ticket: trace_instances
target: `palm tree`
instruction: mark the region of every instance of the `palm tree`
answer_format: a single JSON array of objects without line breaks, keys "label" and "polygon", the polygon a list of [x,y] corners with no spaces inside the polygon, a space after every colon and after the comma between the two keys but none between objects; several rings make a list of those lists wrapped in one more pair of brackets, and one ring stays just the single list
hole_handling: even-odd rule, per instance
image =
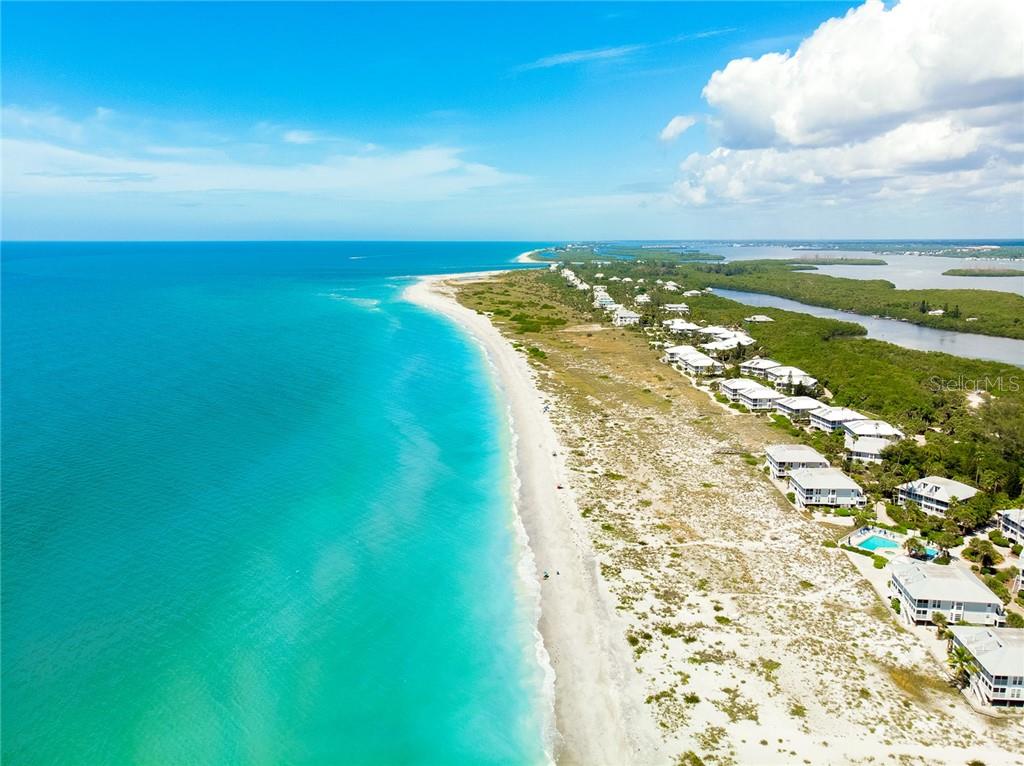
[{"label": "palm tree", "polygon": [[912,536],[907,539],[904,543],[904,547],[909,555],[914,558],[921,558],[926,552],[926,548],[920,537]]},{"label": "palm tree", "polygon": [[974,659],[970,652],[965,648],[961,646],[954,646],[950,651],[947,663],[950,667],[953,673],[954,680],[960,688],[965,687],[969,681],[970,676],[976,669]]},{"label": "palm tree", "polygon": [[941,639],[948,636],[948,621],[945,615],[941,612],[936,611],[931,614],[931,621],[936,625],[937,631],[937,638]]}]

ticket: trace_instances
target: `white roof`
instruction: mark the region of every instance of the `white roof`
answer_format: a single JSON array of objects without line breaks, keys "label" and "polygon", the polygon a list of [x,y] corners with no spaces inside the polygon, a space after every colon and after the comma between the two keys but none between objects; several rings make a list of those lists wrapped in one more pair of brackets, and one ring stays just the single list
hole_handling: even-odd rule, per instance
[{"label": "white roof", "polygon": [[745,318],[745,321],[752,322],[771,322],[775,321],[772,318],[762,314],[756,314]]},{"label": "white roof", "polygon": [[728,328],[717,326],[709,326],[705,327],[702,327],[699,332],[703,334],[718,335],[724,334],[728,334],[732,332]]},{"label": "white roof", "polygon": [[1024,675],[1024,630],[1009,628],[1002,628],[967,626],[952,626],[951,631],[958,641],[968,649],[982,667],[993,676],[997,675],[1014,676]]},{"label": "white roof", "polygon": [[780,445],[772,445],[766,448],[766,454],[778,463],[800,462],[804,463],[813,462],[819,462],[827,466],[829,461],[810,446],[802,444],[784,444]]},{"label": "white roof", "polygon": [[702,295],[700,290],[688,290],[683,293],[684,296],[689,297],[693,297]]},{"label": "white roof", "polygon": [[697,330],[700,326],[679,318],[675,319],[663,320],[663,325],[668,326],[670,330],[680,332]]},{"label": "white roof", "polygon": [[955,565],[943,565],[925,562],[905,556],[900,556],[892,559],[892,576],[900,582],[914,600],[930,600],[1001,604],[1000,599],[979,580],[962,567]]},{"label": "white roof", "polygon": [[663,305],[664,310],[677,311],[683,311],[688,310],[688,305],[685,303],[667,303]]},{"label": "white roof", "polygon": [[904,434],[899,429],[884,421],[878,420],[857,420],[844,423],[844,430],[848,433],[854,436],[869,437],[888,437],[897,436],[902,438]]},{"label": "white roof", "polygon": [[790,472],[790,479],[805,489],[842,489],[861,490],[860,486],[854,481],[836,468],[801,468]]},{"label": "white roof", "polygon": [[722,365],[720,363],[704,354],[696,351],[695,353],[687,356],[683,360],[686,364],[697,367],[720,366]]},{"label": "white roof", "polygon": [[880,454],[884,449],[891,445],[890,441],[886,439],[878,437],[860,437],[852,440],[848,450],[855,452],[876,455]]},{"label": "white roof", "polygon": [[757,381],[746,378],[735,378],[731,379],[727,379],[720,382],[719,387],[720,389],[725,388],[733,391],[737,391],[749,388],[757,387],[759,388],[764,386]]},{"label": "white roof", "polygon": [[966,484],[947,478],[935,476],[929,476],[923,478],[898,485],[898,489],[912,490],[921,495],[944,502],[948,502],[955,498],[962,501],[970,498],[977,494],[978,490]]},{"label": "white roof", "polygon": [[821,402],[811,397],[803,396],[787,396],[779,399],[776,404],[792,410],[816,410],[824,406]]},{"label": "white roof", "polygon": [[723,340],[719,340],[702,344],[701,347],[710,350],[730,350],[736,348],[740,345],[739,341],[735,339],[727,339]]},{"label": "white roof", "polygon": [[679,356],[697,354],[701,353],[692,345],[678,345],[666,349],[666,354]]},{"label": "white roof", "polygon": [[759,384],[754,387],[746,387],[741,390],[740,394],[741,398],[745,396],[750,399],[779,399],[784,395],[772,388]]},{"label": "white roof", "polygon": [[787,379],[796,380],[817,381],[813,377],[799,368],[791,366],[780,365],[766,369],[767,376],[772,379]]},{"label": "white roof", "polygon": [[856,411],[842,407],[837,407],[827,406],[813,412],[812,415],[833,422],[842,422],[856,420],[863,420],[867,418]]},{"label": "white roof", "polygon": [[625,308],[619,307],[615,312],[614,316],[618,318],[634,318],[639,319],[641,315],[635,312]]},{"label": "white roof", "polygon": [[755,358],[741,364],[741,368],[746,368],[758,370],[766,370],[775,367],[781,366],[779,362],[771,359],[755,357]]}]

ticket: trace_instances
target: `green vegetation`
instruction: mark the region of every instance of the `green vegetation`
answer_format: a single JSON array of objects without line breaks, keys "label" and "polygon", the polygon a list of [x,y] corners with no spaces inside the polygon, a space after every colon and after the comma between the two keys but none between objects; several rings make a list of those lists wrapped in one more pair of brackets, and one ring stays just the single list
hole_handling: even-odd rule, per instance
[{"label": "green vegetation", "polygon": [[[1019,367],[1001,363],[966,359],[941,353],[916,351],[862,337],[865,331],[861,325],[775,309],[764,310],[774,320],[751,329],[759,344],[727,353],[723,361],[734,364],[757,353],[809,371],[832,395],[831,402],[896,424],[909,434],[925,434],[925,444],[909,438],[888,448],[883,465],[852,464],[845,462],[842,435],[803,431],[779,416],[771,419],[772,426],[824,453],[876,497],[890,496],[896,484],[933,474],[958,479],[984,492],[950,511],[951,522],[921,513],[894,518],[899,524],[920,530],[929,542],[947,550],[951,540],[989,521],[994,511],[1021,496],[1024,467],[1024,376]],[[657,279],[674,280],[687,288],[695,286],[687,275],[709,275],[712,268],[651,261],[642,264],[629,262],[577,267],[578,274],[592,284],[599,270],[613,293],[623,297],[622,287],[607,280],[612,276],[643,278],[653,302],[641,308],[641,329],[660,325],[662,303],[679,301],[678,295],[653,288]],[[715,325],[741,326],[751,307],[707,293],[686,298],[693,319]],[[603,313],[592,308],[589,294],[567,289],[557,273],[536,272],[522,275],[546,283],[565,305],[598,322],[606,321]],[[968,406],[965,389],[983,390],[980,406]],[[1002,294],[980,291],[988,297]]]},{"label": "green vegetation", "polygon": [[[685,265],[677,271],[677,278],[689,287],[700,289],[708,286],[771,294],[809,304],[862,314],[892,317],[934,328],[1024,339],[1024,296],[988,290],[942,289],[898,290],[889,281],[853,279],[806,273],[807,264],[778,261],[747,261],[708,265]],[[927,312],[938,309],[945,311],[942,315],[932,315]],[[977,320],[967,323],[967,317]]]},{"label": "green vegetation", "polygon": [[1024,270],[1009,268],[994,269],[978,268],[955,268],[944,271],[942,275],[949,276],[976,277],[1011,277],[1024,276]]},{"label": "green vegetation", "polygon": [[783,263],[819,265],[887,265],[887,261],[879,258],[861,257],[806,256],[778,261]]}]

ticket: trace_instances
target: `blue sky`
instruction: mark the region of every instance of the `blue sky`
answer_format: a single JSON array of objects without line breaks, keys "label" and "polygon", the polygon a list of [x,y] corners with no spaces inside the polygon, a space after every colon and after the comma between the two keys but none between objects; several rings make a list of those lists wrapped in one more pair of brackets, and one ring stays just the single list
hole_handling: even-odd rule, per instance
[{"label": "blue sky", "polygon": [[[389,238],[516,239],[717,237],[1021,236],[1018,138],[1009,119],[1023,107],[1013,56],[1016,37],[960,0],[905,0],[897,6],[853,3],[459,4],[84,4],[4,3],[2,26],[5,238]],[[922,25],[935,24],[951,38],[979,23],[986,46],[975,54],[994,60],[980,71],[933,64],[931,55],[893,55],[887,72],[870,63]],[[908,81],[897,106],[874,94],[890,77]]]}]

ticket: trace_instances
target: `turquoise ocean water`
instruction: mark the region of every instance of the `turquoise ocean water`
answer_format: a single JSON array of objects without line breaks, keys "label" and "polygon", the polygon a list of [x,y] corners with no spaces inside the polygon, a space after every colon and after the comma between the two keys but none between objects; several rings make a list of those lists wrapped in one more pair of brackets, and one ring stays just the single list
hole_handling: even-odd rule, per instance
[{"label": "turquoise ocean water", "polygon": [[503,266],[534,243],[153,243],[3,244],[2,754],[4,764],[515,764],[542,762],[546,703],[534,639],[534,602],[516,575],[522,551],[516,542],[505,415],[480,351],[449,322],[400,300],[407,275]]}]

